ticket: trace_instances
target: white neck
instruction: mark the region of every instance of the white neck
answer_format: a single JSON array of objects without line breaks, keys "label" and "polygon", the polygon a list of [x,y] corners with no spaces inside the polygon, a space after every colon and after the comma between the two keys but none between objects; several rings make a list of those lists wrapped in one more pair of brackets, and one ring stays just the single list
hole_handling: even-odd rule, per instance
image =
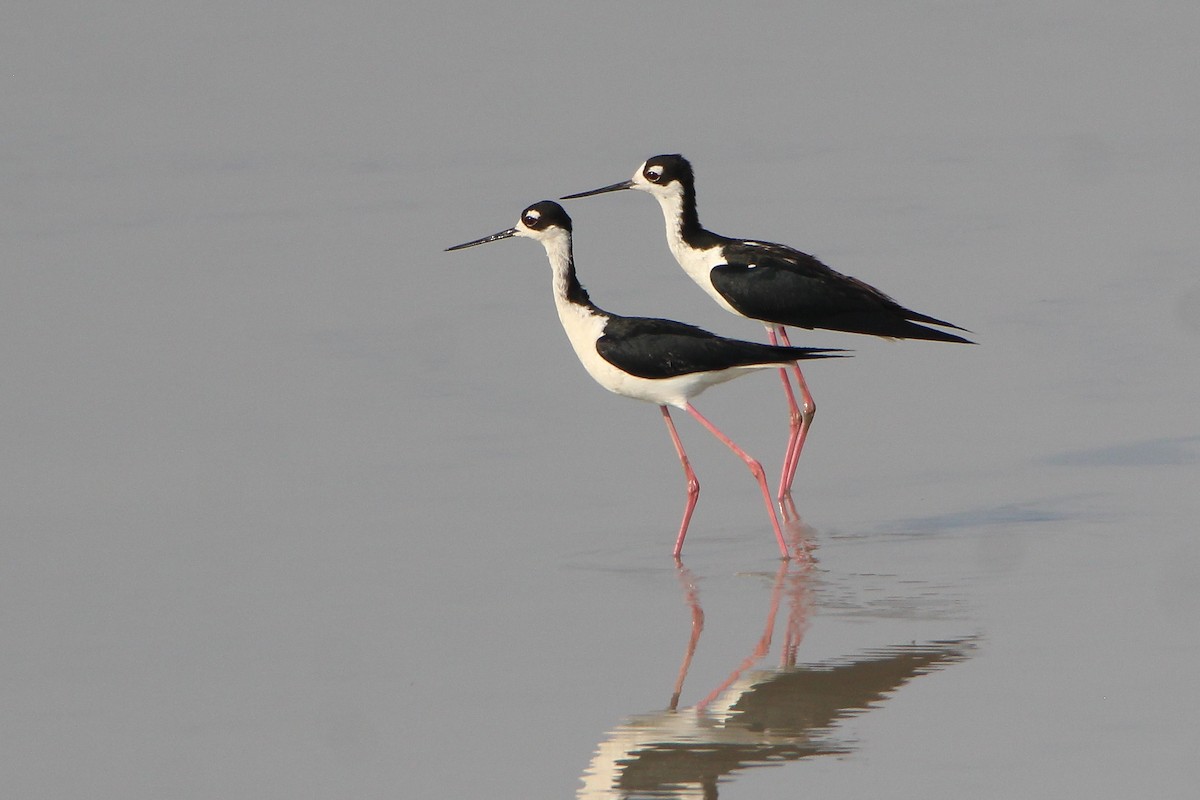
[{"label": "white neck", "polygon": [[553,281],[553,291],[556,304],[567,303],[569,274],[572,262],[572,239],[570,233],[565,233],[545,239],[542,243],[552,269]]},{"label": "white neck", "polygon": [[[573,273],[571,237],[569,233],[564,232],[542,240],[552,271],[552,284],[554,300],[560,321],[566,334],[578,356],[593,377],[600,378],[595,371],[600,361],[595,349],[595,342],[602,335],[608,316],[592,304]],[[572,292],[572,281],[577,284],[574,296]]]},{"label": "white neck", "polygon": [[669,194],[655,194],[663,213],[667,242],[673,256],[685,273],[720,305],[733,313],[737,313],[715,289],[709,275],[713,267],[724,263],[722,247],[715,245],[706,249],[694,248],[685,242],[682,235],[683,197],[682,192],[673,192]]},{"label": "white neck", "polygon": [[690,253],[691,249],[684,241],[682,237],[682,215],[683,197],[681,192],[672,192],[668,194],[653,194],[658,202],[663,213],[667,243],[673,255],[682,266],[687,259],[686,253]]}]

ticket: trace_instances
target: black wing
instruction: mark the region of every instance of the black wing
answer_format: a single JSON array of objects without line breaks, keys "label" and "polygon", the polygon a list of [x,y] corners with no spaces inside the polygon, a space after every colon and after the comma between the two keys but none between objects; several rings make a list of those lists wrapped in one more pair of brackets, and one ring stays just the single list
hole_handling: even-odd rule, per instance
[{"label": "black wing", "polygon": [[916,323],[966,330],[952,324],[905,308],[884,293],[860,280],[838,273],[810,255],[783,246],[766,243],[725,245],[725,253],[730,262],[713,268],[710,277],[716,290],[739,312],[750,318],[808,329],[817,328],[890,337],[968,343],[968,339]]},{"label": "black wing", "polygon": [[688,324],[660,319],[614,316],[607,323],[604,334],[595,343],[600,356],[619,369],[641,378],[661,379],[701,372],[715,371],[741,366],[778,363],[836,356],[837,351],[813,348],[786,348],[725,338]]}]

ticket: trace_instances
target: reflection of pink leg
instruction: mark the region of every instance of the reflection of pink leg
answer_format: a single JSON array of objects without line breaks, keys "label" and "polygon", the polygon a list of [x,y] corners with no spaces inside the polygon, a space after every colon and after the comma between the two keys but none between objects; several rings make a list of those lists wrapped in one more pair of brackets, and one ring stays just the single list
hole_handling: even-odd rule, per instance
[{"label": "reflection of pink leg", "polygon": [[669,707],[673,711],[677,709],[684,681],[691,664],[704,624],[704,614],[698,600],[698,594],[694,577],[681,562],[677,561],[677,568],[680,580],[684,585],[686,597],[692,616],[691,632],[684,658],[679,671]]},{"label": "reflection of pink leg", "polygon": [[754,654],[759,658],[766,656],[770,648],[783,586],[784,579],[788,572],[789,566],[786,562],[779,567],[773,584],[768,613],[763,635]]},{"label": "reflection of pink leg", "polygon": [[781,522],[789,547],[794,559],[810,565],[814,562],[812,552],[815,547],[815,542],[809,537],[812,530],[799,516],[796,510],[794,502],[789,495],[781,500],[780,504],[781,512]]},{"label": "reflection of pink leg", "polygon": [[[790,493],[801,453],[816,410],[816,406],[797,362],[791,365],[802,400],[802,407],[798,410],[789,385],[788,390],[789,401],[793,411],[793,431],[785,461],[779,492],[779,498]],[[786,346],[792,346],[784,326],[778,326],[778,332],[781,342]],[[800,417],[799,426],[797,430],[795,416],[798,411]]]},{"label": "reflection of pink leg", "polygon": [[674,547],[673,554],[675,558],[679,558],[692,515],[699,496],[700,486],[688,459],[669,412],[668,407],[664,405],[660,408],[686,476],[688,497],[680,527]]},{"label": "reflection of pink leg", "polygon": [[806,566],[790,576],[790,583],[788,591],[789,601],[789,610],[785,632],[782,654],[782,666],[786,668],[794,667],[796,662],[796,653],[808,626],[809,588],[807,584],[808,567]]},{"label": "reflection of pink leg", "polygon": [[[760,463],[751,457],[701,414],[689,403],[684,408],[717,438],[728,447],[744,461],[759,485],[769,514],[782,558],[790,559],[789,551],[781,530],[771,495],[766,483],[764,471]],[[682,535],[676,549],[676,556],[681,546]]]},{"label": "reflection of pink leg", "polygon": [[768,654],[770,649],[785,576],[788,571],[788,563],[784,562],[780,565],[774,580],[768,613],[763,633],[753,652],[742,661],[721,685],[717,687],[703,700],[696,707],[701,710],[706,707],[739,679],[743,673]]}]

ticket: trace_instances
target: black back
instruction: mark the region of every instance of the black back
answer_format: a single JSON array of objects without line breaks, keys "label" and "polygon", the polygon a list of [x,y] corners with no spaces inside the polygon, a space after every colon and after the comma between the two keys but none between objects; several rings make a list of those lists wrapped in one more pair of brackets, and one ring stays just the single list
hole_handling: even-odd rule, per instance
[{"label": "black back", "polygon": [[888,337],[966,343],[971,342],[960,336],[924,326],[933,325],[962,330],[959,326],[904,308],[887,295],[864,282],[831,269],[813,256],[784,245],[767,242],[750,243],[712,233],[699,225],[694,171],[687,159],[677,153],[648,158],[642,173],[647,180],[663,186],[677,179],[683,187],[681,237],[691,248],[706,249],[720,245],[727,263],[714,268],[709,276],[715,288],[733,307],[748,318],[809,329],[817,328]]},{"label": "black back", "polygon": [[728,263],[714,267],[710,274],[714,287],[739,312],[750,318],[808,329],[818,328],[886,337],[969,343],[966,338],[915,323],[923,323],[964,330],[955,325],[905,308],[884,293],[860,280],[837,272],[810,255],[782,245],[762,243],[751,244],[725,239],[724,253]]},{"label": "black back", "polygon": [[596,341],[596,351],[607,361],[623,371],[641,378],[662,379],[701,372],[718,371],[733,367],[830,357],[829,351],[813,348],[787,348],[725,338],[688,324],[669,320],[612,315],[608,320],[603,335]]}]

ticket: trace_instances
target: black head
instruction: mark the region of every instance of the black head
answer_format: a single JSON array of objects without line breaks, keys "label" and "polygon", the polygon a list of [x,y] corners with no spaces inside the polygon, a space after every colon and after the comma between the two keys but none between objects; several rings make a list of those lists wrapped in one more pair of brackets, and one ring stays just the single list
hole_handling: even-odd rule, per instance
[{"label": "black head", "polygon": [[661,198],[686,195],[693,192],[693,172],[690,164],[682,155],[676,154],[656,156],[644,162],[630,180],[623,181],[596,189],[565,196],[560,199],[571,199],[628,189],[644,191]]},{"label": "black head", "polygon": [[640,173],[642,178],[648,183],[655,186],[665,186],[675,181],[690,189],[694,184],[694,176],[692,167],[689,161],[680,154],[665,154],[655,156],[647,160],[643,165]]},{"label": "black head", "polygon": [[536,232],[544,232],[553,227],[561,228],[569,233],[573,230],[572,220],[562,206],[556,202],[549,200],[544,200],[527,207],[521,214],[521,225],[531,231]]},{"label": "black head", "polygon": [[569,236],[572,231],[572,221],[560,204],[549,200],[536,203],[523,210],[516,226],[480,239],[447,248],[448,252],[517,236],[533,238],[543,242],[564,235]]}]

